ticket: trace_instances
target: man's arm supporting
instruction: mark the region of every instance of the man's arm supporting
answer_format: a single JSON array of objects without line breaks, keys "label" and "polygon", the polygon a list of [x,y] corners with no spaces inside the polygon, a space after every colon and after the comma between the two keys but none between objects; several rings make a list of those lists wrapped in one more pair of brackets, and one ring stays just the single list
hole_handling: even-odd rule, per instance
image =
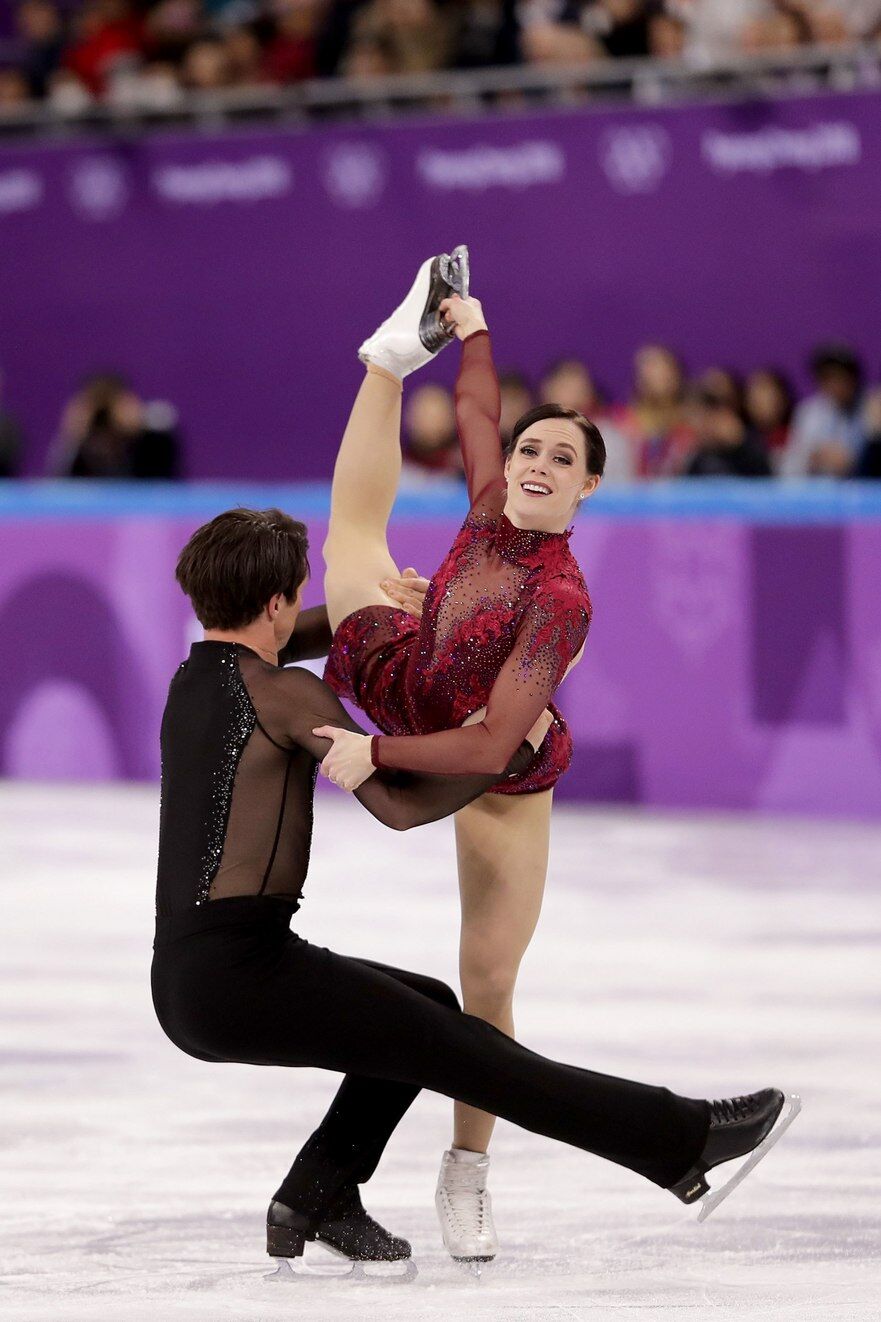
[{"label": "man's arm supporting", "polygon": [[[404,830],[451,815],[484,793],[499,779],[499,775],[437,775],[384,770],[373,775],[355,791],[355,796],[372,815],[393,829]],[[320,761],[332,746],[331,740],[313,735],[312,729],[326,724],[360,734],[366,733],[348,715],[336,695],[324,682],[305,670],[293,669],[273,678],[271,707],[263,700],[257,706],[258,715],[273,739],[299,745]],[[518,774],[525,770],[534,756],[534,747],[524,739],[505,770],[508,775]]]}]

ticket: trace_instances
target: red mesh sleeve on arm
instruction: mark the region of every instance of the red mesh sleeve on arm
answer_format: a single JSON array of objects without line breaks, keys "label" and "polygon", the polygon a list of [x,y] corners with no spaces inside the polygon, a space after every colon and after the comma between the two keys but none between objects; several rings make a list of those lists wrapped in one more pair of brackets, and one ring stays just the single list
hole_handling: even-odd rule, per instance
[{"label": "red mesh sleeve on arm", "polygon": [[464,341],[455,390],[456,420],[465,468],[469,497],[472,508],[487,501],[493,494],[503,491],[505,485],[503,460],[499,428],[501,409],[499,386],[493,361],[490,337],[488,331],[476,331]]}]

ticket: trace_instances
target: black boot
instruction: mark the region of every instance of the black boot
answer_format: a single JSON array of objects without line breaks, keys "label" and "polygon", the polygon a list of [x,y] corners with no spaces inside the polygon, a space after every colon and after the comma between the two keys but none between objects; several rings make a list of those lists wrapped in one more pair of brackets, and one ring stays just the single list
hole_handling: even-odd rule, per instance
[{"label": "black boot", "polygon": [[316,1238],[309,1219],[274,1199],[270,1204],[267,1215],[267,1252],[271,1257],[294,1258],[303,1256],[305,1241]]},{"label": "black boot", "polygon": [[691,1204],[710,1191],[705,1176],[707,1171],[727,1161],[749,1154],[767,1138],[781,1113],[786,1098],[780,1090],[768,1088],[756,1093],[710,1103],[710,1126],[705,1145],[698,1159],[685,1176],[669,1188],[683,1203]]},{"label": "black boot", "polygon": [[368,1215],[362,1205],[357,1187],[342,1191],[322,1220],[315,1226],[303,1215],[275,1200],[270,1203],[267,1218],[267,1251],[270,1256],[291,1258],[302,1257],[306,1241],[316,1240],[328,1248],[354,1261],[399,1261],[411,1258],[411,1246],[407,1241],[393,1236]]},{"label": "black boot", "polygon": [[428,294],[419,325],[419,338],[424,347],[434,354],[453,339],[454,332],[446,328],[439,311],[440,303],[455,294],[463,298],[468,296],[470,275],[468,246],[460,245],[450,254],[443,254],[433,259],[431,267]]},{"label": "black boot", "polygon": [[411,1246],[406,1240],[392,1235],[368,1214],[363,1207],[357,1186],[343,1192],[329,1209],[324,1218],[316,1228],[315,1240],[327,1247],[353,1260],[375,1262],[390,1262],[411,1259]]}]

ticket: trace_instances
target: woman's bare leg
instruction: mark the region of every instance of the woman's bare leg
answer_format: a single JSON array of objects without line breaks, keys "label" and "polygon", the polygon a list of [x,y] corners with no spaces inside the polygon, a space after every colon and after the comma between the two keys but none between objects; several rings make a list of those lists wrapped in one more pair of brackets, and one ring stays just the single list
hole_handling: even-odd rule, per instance
[{"label": "woman's bare leg", "polygon": [[401,469],[400,435],[402,382],[382,368],[370,363],[357,396],[337,456],[332,487],[330,522],[324,549],[326,601],[331,628],[336,629],[342,619],[359,608],[372,604],[395,605],[378,586],[381,580],[399,573],[387,546],[387,526],[397,492]]},{"label": "woman's bare leg", "polygon": [[[460,976],[464,1010],[489,1022],[510,1036],[514,1036],[512,1001],[519,965],[536,927],[541,908],[547,871],[553,790],[518,796],[487,794],[460,811],[455,818],[462,919],[460,943]],[[487,1151],[496,1117],[461,1103],[456,1103],[453,1146],[477,1152]]]}]

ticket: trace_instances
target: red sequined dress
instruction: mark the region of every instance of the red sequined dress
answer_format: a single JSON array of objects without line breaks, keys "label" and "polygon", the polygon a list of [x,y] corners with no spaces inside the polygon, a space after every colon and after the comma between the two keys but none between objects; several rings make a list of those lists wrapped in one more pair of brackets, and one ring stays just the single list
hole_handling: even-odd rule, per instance
[{"label": "red sequined dress", "polygon": [[[506,493],[499,429],[500,399],[488,333],[479,331],[464,341],[456,389],[456,415],[472,507],[450,551],[432,579],[420,623],[401,609],[372,605],[346,616],[335,633],[324,677],[339,695],[355,702],[385,734],[373,740],[373,759],[376,766],[428,772],[503,772],[512,755],[552,697],[587,634],[592,610],[587,588],[569,546],[570,534],[518,529],[503,515]],[[563,716],[553,707],[555,720],[543,744],[524,773],[495,783],[491,792],[521,794],[552,787],[571,762],[572,740]],[[482,721],[462,728],[465,718],[483,706],[488,709]]]}]

